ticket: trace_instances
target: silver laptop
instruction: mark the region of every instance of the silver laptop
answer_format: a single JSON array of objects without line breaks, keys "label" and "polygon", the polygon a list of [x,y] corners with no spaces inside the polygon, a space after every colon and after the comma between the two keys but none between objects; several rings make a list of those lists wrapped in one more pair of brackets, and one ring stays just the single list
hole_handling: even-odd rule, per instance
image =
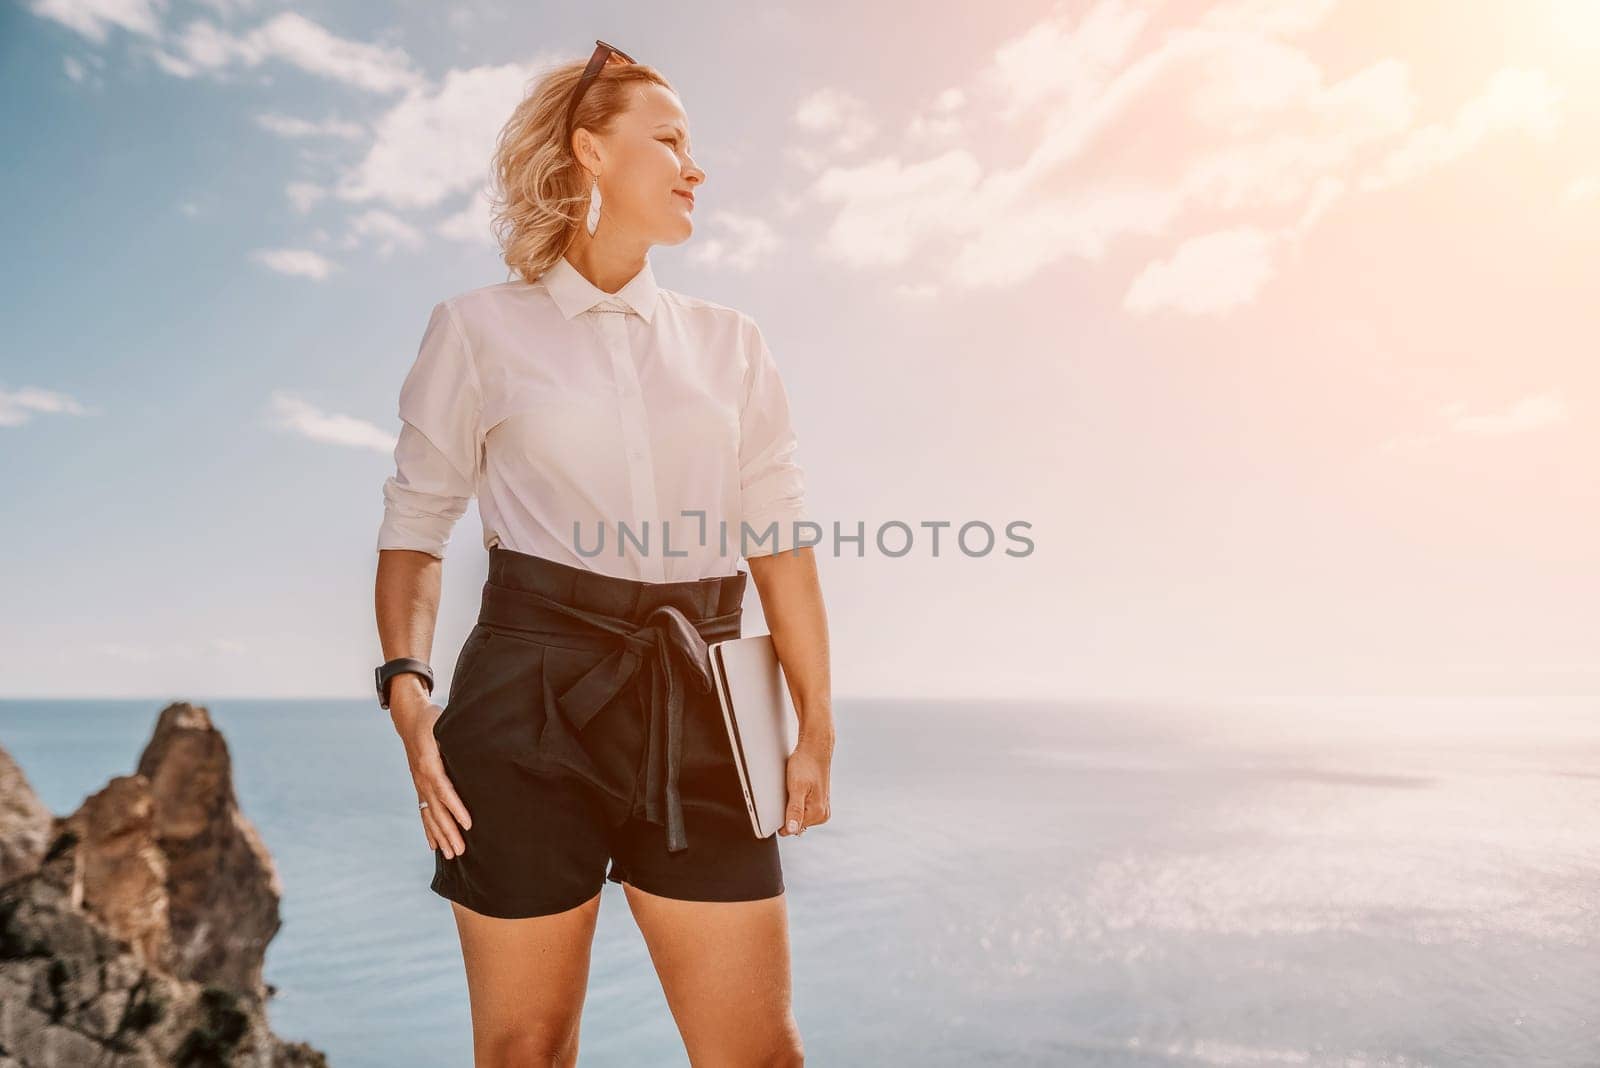
[{"label": "silver laptop", "polygon": [[798,724],[770,633],[709,643],[713,677],[755,835],[764,838],[777,832],[782,825],[787,805],[786,763],[798,740]]}]

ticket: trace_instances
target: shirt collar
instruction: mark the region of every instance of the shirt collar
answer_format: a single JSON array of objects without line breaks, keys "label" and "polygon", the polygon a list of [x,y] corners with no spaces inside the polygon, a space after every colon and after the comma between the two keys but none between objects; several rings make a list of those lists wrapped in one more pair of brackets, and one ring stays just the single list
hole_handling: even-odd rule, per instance
[{"label": "shirt collar", "polygon": [[614,297],[624,302],[648,322],[652,317],[658,294],[658,289],[648,257],[640,270],[614,294],[609,294],[594,285],[577,270],[565,257],[561,255],[540,277],[565,318],[570,319],[600,303]]}]

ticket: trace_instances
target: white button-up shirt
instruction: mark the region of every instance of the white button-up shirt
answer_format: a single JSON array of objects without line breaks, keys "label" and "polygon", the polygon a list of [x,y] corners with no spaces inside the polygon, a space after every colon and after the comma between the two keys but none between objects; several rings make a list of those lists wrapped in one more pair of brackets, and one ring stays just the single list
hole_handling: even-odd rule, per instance
[{"label": "white button-up shirt", "polygon": [[760,329],[745,313],[657,286],[649,261],[613,296],[596,287],[562,257],[535,282],[509,281],[468,291],[436,304],[399,397],[400,434],[394,452],[396,471],[383,485],[385,508],[377,549],[415,549],[443,558],[452,528],[477,496],[485,548],[496,545],[618,577],[659,582],[734,574],[738,559],[789,549],[796,544],[795,524],[809,518],[785,389]]}]

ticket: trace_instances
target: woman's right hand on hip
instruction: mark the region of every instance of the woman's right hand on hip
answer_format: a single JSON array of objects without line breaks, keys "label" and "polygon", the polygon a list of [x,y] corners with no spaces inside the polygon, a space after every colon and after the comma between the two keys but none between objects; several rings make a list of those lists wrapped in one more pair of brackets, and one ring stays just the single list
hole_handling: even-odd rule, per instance
[{"label": "woman's right hand on hip", "polygon": [[442,849],[447,860],[465,852],[461,829],[471,827],[470,815],[446,774],[433,731],[434,724],[442,713],[441,707],[425,697],[409,702],[398,698],[391,701],[391,713],[397,731],[403,740],[419,804],[419,813],[429,847]]}]

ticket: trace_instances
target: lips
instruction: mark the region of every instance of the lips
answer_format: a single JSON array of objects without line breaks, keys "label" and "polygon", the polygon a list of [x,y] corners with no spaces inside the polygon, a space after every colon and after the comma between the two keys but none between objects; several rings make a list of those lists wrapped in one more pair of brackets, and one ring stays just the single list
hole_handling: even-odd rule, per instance
[{"label": "lips", "polygon": [[674,191],[674,194],[686,199],[691,206],[693,206],[695,202],[693,194],[688,193],[681,191]]}]

